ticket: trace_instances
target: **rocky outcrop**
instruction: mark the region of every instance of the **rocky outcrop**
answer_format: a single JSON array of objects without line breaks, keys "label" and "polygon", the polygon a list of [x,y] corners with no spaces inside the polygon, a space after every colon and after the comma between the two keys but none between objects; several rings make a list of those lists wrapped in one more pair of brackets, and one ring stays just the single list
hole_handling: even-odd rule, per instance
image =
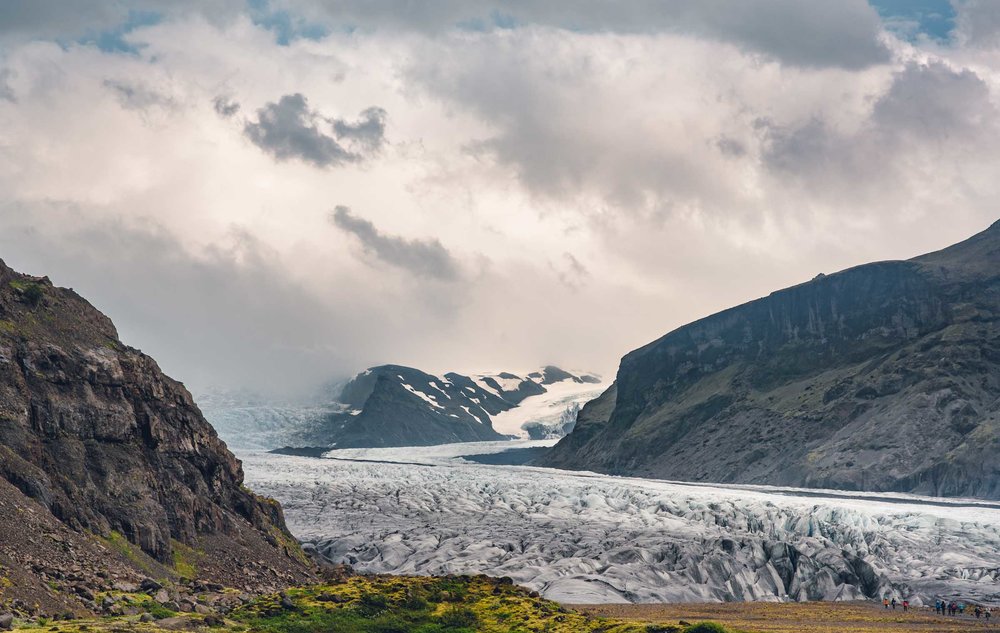
[{"label": "rocky outcrop", "polygon": [[1000,244],[1000,222],[984,232],[946,250],[907,261],[879,262],[824,276],[685,326],[623,357],[614,388],[590,408],[595,412],[588,425],[580,425],[545,458],[548,465],[694,481],[738,482],[1000,498]]},{"label": "rocky outcrop", "polygon": [[[77,534],[125,544],[153,564],[152,571],[191,576],[242,588],[269,589],[309,578],[308,568],[285,526],[279,505],[244,489],[242,467],[203,417],[184,386],[164,375],[152,359],[121,342],[111,321],[71,290],[54,287],[48,280],[19,274],[0,263],[0,478],[28,499]],[[176,565],[180,551],[193,559],[180,572]],[[0,565],[9,539],[0,534]]]}]

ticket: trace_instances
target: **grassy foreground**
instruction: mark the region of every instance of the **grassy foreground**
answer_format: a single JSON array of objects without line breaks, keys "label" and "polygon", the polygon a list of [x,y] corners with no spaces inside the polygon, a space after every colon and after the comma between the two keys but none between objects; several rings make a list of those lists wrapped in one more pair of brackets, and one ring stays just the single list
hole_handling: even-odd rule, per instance
[{"label": "grassy foreground", "polygon": [[778,633],[954,633],[974,631],[1000,631],[1000,625],[977,620],[935,616],[930,610],[886,611],[874,603],[754,603],[613,605],[575,606],[571,609],[543,599],[508,580],[482,576],[459,577],[352,576],[327,584],[305,587],[259,598],[222,615],[171,612],[140,594],[119,597],[141,608],[141,613],[128,616],[70,620],[15,622],[14,631],[65,633],[158,633],[168,631],[188,631],[258,633]]},{"label": "grassy foreground", "polygon": [[60,633],[112,633],[190,630],[267,633],[513,633],[724,633],[725,628],[630,622],[574,612],[514,585],[508,580],[483,577],[435,577],[353,576],[340,583],[307,587],[263,597],[236,609],[222,617],[192,614],[150,613],[129,616],[25,623],[15,622],[15,630]]}]

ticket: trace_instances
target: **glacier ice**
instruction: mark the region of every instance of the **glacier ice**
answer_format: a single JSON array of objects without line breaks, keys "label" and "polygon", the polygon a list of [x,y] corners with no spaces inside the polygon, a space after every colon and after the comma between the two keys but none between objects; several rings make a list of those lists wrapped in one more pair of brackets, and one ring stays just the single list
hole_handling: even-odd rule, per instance
[{"label": "glacier ice", "polygon": [[603,383],[578,383],[569,379],[547,385],[545,393],[526,398],[516,407],[492,416],[493,428],[499,433],[527,439],[529,435],[529,428],[533,427],[533,436],[561,437],[572,428],[571,424],[576,421],[576,413],[583,404],[599,396],[610,385]]},{"label": "glacier ice", "polygon": [[284,446],[301,446],[307,444],[315,428],[328,416],[335,413],[348,413],[356,416],[361,411],[351,411],[347,406],[336,403],[324,404],[312,404],[269,402],[260,398],[235,396],[230,394],[217,392],[199,396],[198,401],[204,415],[231,449],[271,449]]},{"label": "glacier ice", "polygon": [[283,503],[289,527],[304,544],[334,562],[347,562],[363,572],[409,574],[483,573],[508,577],[553,599],[568,603],[761,600],[843,600],[887,596],[905,597],[919,605],[940,596],[1000,603],[1000,505],[970,500],[933,499],[904,495],[688,484],[527,467],[479,465],[461,460],[463,455],[542,445],[546,442],[492,442],[435,447],[332,451],[326,460],[241,452],[249,486]]}]

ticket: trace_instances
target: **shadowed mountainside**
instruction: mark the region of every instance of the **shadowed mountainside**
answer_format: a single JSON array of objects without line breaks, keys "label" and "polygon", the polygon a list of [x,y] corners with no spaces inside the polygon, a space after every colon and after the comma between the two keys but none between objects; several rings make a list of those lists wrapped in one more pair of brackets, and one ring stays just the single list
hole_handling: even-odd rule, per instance
[{"label": "shadowed mountainside", "polygon": [[[186,575],[251,590],[272,589],[312,577],[300,550],[286,529],[280,506],[243,488],[243,469],[201,414],[183,385],[164,375],[152,359],[121,342],[111,321],[71,290],[54,287],[47,279],[18,274],[0,262],[0,478],[4,515],[29,517],[40,533],[22,543],[8,535],[0,540],[0,565],[56,580],[64,576],[76,552],[91,563],[78,565],[77,580],[95,590],[117,578]],[[44,537],[60,524],[70,529],[54,539]],[[31,588],[27,579],[3,595]],[[175,569],[181,554],[192,560],[181,570]]]},{"label": "shadowed mountainside", "polygon": [[1000,498],[1000,227],[1000,223],[954,247],[910,260],[872,263],[825,276],[688,324],[623,357],[614,387],[582,409],[579,424],[542,461],[549,466],[693,481],[733,482]]}]

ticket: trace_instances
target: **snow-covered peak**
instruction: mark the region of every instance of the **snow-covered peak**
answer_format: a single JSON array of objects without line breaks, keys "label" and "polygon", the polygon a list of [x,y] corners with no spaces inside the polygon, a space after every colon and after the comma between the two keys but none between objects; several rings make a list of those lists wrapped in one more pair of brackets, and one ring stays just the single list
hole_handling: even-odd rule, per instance
[{"label": "snow-covered peak", "polygon": [[494,440],[515,437],[560,437],[573,427],[576,412],[583,402],[599,394],[603,386],[596,376],[586,373],[572,373],[550,365],[530,372],[513,373],[505,371],[465,374],[451,373],[439,376],[401,365],[383,365],[370,368],[345,384],[339,397],[340,402],[352,408],[352,420],[345,416],[326,426],[325,445],[352,446],[427,445],[445,442]]}]

